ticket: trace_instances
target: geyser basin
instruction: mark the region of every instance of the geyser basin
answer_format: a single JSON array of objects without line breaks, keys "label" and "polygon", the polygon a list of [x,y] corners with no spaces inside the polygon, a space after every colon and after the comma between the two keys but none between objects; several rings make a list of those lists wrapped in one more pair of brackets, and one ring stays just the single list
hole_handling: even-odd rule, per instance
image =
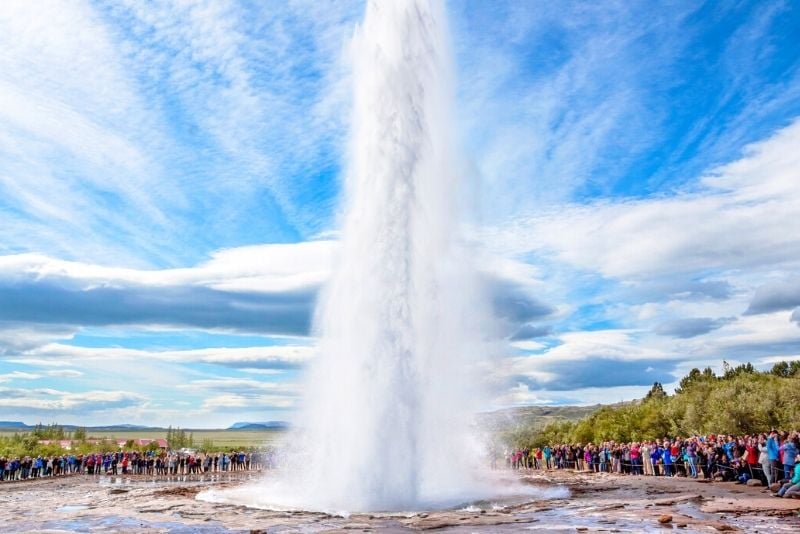
[{"label": "geyser basin", "polygon": [[294,512],[315,512],[344,517],[361,512],[395,514],[399,512],[406,514],[415,514],[436,511],[473,509],[477,511],[482,510],[494,510],[536,501],[567,498],[570,494],[569,490],[562,486],[543,487],[523,484],[515,474],[504,472],[485,473],[488,478],[484,479],[483,489],[490,493],[482,495],[464,493],[459,499],[454,493],[449,496],[452,500],[442,501],[418,502],[415,507],[365,510],[326,506],[318,507],[302,494],[291,494],[286,492],[287,488],[280,479],[262,481],[259,485],[247,485],[232,489],[209,490],[199,493],[196,499],[207,502],[231,504],[264,510]]}]

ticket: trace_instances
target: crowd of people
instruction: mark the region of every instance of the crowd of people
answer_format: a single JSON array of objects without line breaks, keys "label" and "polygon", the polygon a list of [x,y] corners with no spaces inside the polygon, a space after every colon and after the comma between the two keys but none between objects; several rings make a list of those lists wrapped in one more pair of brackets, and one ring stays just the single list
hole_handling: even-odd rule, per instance
[{"label": "crowd of people", "polygon": [[765,487],[779,482],[782,486],[774,495],[782,497],[800,497],[800,433],[773,430],[768,433],[741,436],[715,435],[621,443],[610,441],[597,444],[561,444],[530,449],[520,448],[505,451],[506,466],[513,469],[576,469],[582,471],[672,477],[676,476],[733,481],[744,484],[751,480],[760,480]]},{"label": "crowd of people", "polygon": [[207,453],[191,451],[169,451],[123,452],[115,452],[80,454],[67,454],[48,456],[30,456],[10,458],[0,457],[0,481],[5,482],[77,474],[97,476],[102,475],[136,475],[165,476],[244,471],[255,471],[274,468],[275,459],[272,452],[229,452]]}]

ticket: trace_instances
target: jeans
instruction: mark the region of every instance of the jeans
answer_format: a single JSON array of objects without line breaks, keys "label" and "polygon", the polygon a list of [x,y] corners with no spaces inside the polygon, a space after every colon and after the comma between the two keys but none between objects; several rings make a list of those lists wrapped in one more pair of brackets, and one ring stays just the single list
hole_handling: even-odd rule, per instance
[{"label": "jeans", "polygon": [[[788,482],[781,487],[776,494],[782,497],[787,496],[791,496],[799,492],[800,492],[800,484],[793,484],[792,482]],[[789,495],[785,494],[789,493]]]},{"label": "jeans", "polygon": [[697,460],[696,456],[688,456],[688,460],[690,471],[690,475],[692,478],[696,478],[697,476],[696,460]]},{"label": "jeans", "polygon": [[639,458],[633,458],[631,459],[632,469],[632,474],[636,475],[640,475],[641,473],[641,462]]},{"label": "jeans", "polygon": [[783,477],[785,479],[791,479],[792,477],[792,472],[794,468],[794,464],[790,465],[784,462],[783,467],[783,472],[784,470]]}]

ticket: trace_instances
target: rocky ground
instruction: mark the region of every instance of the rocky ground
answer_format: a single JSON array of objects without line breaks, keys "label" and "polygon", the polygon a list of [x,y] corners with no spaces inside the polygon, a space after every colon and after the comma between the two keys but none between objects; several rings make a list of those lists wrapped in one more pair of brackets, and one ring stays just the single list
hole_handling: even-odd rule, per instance
[{"label": "rocky ground", "polygon": [[514,532],[530,530],[544,532],[638,532],[676,530],[687,532],[800,532],[800,500],[775,499],[763,488],[739,486],[729,483],[688,480],[549,472],[518,476],[510,473],[505,475],[507,484],[520,483],[545,490],[560,486],[569,488],[569,496],[556,498],[510,497],[475,503],[457,510],[398,513],[353,514],[346,517],[307,512],[279,512],[247,508],[233,504],[216,504],[195,499],[199,492],[210,487],[218,488],[235,487],[253,482],[250,474],[158,480],[129,477],[72,477],[0,485],[0,530],[7,532],[199,533],[218,534],[233,532],[403,532],[429,530],[444,532]]}]

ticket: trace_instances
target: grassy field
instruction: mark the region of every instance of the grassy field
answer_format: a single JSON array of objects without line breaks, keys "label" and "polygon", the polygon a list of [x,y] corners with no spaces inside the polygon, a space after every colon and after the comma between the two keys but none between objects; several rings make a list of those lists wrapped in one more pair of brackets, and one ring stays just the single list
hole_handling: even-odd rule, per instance
[{"label": "grassy field", "polygon": [[[282,430],[230,430],[226,429],[212,430],[203,429],[195,430],[186,429],[187,433],[192,433],[195,446],[199,446],[206,440],[211,440],[215,447],[241,448],[276,444],[286,433]],[[166,438],[167,429],[160,429],[102,430],[90,429],[87,431],[89,439],[101,439],[105,438],[112,439]],[[10,436],[16,433],[24,434],[27,430],[0,428],[0,436]]]}]

